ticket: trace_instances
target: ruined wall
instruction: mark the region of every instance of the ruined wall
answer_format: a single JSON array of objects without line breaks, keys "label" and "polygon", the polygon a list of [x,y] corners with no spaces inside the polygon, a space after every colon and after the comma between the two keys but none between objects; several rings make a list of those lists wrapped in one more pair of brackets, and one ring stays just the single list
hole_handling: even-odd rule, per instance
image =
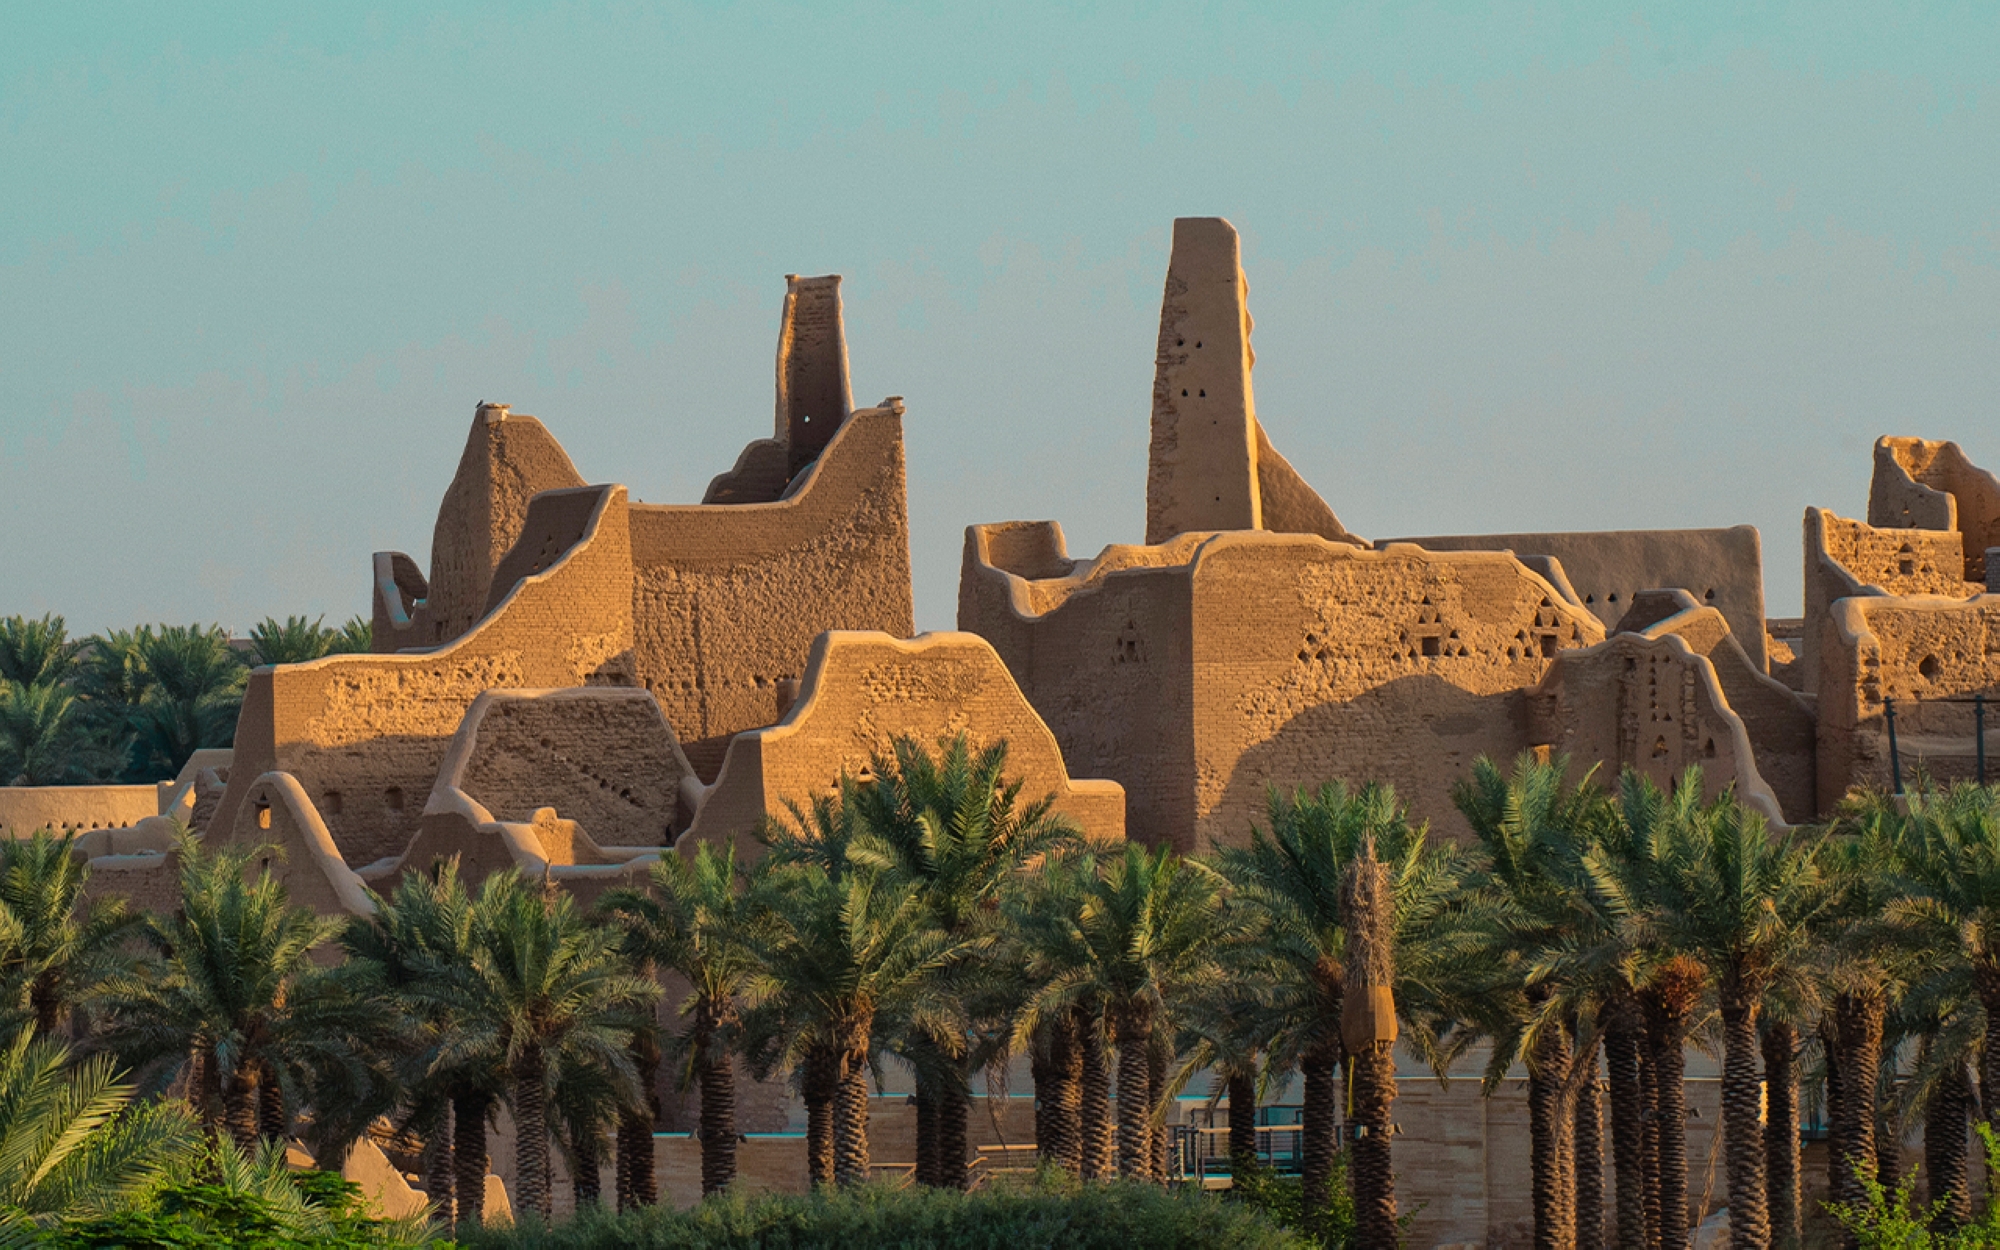
[{"label": "ruined wall", "polygon": [[645,690],[598,687],[581,687],[551,691],[490,691],[478,696],[458,733],[467,743],[461,759],[447,759],[439,783],[457,786],[500,821],[532,822],[537,809],[548,807],[581,824],[599,845],[659,846],[670,843],[683,824],[682,785],[693,774],[655,700]]},{"label": "ruined wall", "polygon": [[1965,583],[1959,573],[1963,566],[1963,538],[1953,530],[1882,529],[1809,506],[1803,524],[1804,580],[1804,612],[1802,666],[1808,692],[1816,691],[1821,668],[1818,650],[1825,635],[1822,627],[1833,602],[1853,596],[1942,595],[1960,599],[1983,591],[1984,586]]},{"label": "ruined wall", "polygon": [[1985,583],[1985,550],[2000,544],[2000,479],[1973,464],[1955,442],[1884,436],[1876,442],[1867,523],[1878,528],[1956,530],[1963,534],[1964,580]]},{"label": "ruined wall", "polygon": [[876,752],[887,752],[896,736],[908,735],[930,744],[963,731],[977,748],[1003,741],[1008,745],[1006,776],[1020,779],[1026,800],[1055,795],[1055,810],[1073,818],[1094,841],[1115,842],[1125,837],[1125,795],[1115,782],[1072,779],[1074,771],[992,647],[985,640],[964,633],[928,633],[907,641],[877,632],[833,631],[816,639],[797,703],[780,724],[740,735],[730,746],[722,772],[688,832],[675,844],[684,854],[703,842],[736,845],[740,860],[753,860],[760,850],[752,835],[764,814],[784,816],[788,800],[804,804],[816,795],[832,793],[842,773],[859,776]]},{"label": "ruined wall", "polygon": [[900,403],[856,411],[788,496],[776,502],[729,507],[634,504],[631,510],[636,679],[655,695],[697,772],[712,780],[733,734],[778,720],[781,697],[802,674],[814,637],[826,629],[876,629],[904,638],[914,631]]},{"label": "ruined wall", "polygon": [[1485,553],[1430,553],[1407,545],[1367,552],[1306,537],[1241,533],[1215,536],[1192,563],[1192,713],[1195,750],[1190,829],[1181,821],[1170,832],[1183,851],[1244,842],[1252,824],[1263,821],[1267,788],[1286,790],[1334,779],[1389,782],[1417,813],[1454,838],[1465,834],[1448,793],[1478,755],[1507,759],[1527,746],[1524,695],[1562,651],[1599,643],[1604,629],[1593,617],[1561,601],[1548,584],[1509,556]]},{"label": "ruined wall", "polygon": [[776,363],[776,426],[773,438],[756,440],[746,446],[732,469],[712,479],[702,500],[704,504],[740,504],[778,501],[801,470],[816,460],[853,411],[838,275],[808,279],[788,274]]},{"label": "ruined wall", "polygon": [[[1531,733],[1536,742],[1568,756],[1577,772],[1596,764],[1601,784],[1614,785],[1623,768],[1632,767],[1670,791],[1688,766],[1702,767],[1706,798],[1734,785],[1739,796],[1777,825],[1812,819],[1816,798],[1811,787],[1815,747],[1812,716],[1803,703],[1752,666],[1719,614],[1678,591],[1656,597],[1675,600],[1675,611],[1643,628],[1616,633],[1599,645],[1563,654],[1531,698]],[[1749,705],[1762,740],[1732,704],[1730,687]],[[1778,765],[1782,796],[1763,771],[1766,764]]]},{"label": "ruined wall", "polygon": [[[244,793],[264,772],[283,771],[299,779],[347,862],[358,867],[400,853],[417,831],[424,797],[432,789],[445,748],[476,696],[489,689],[627,683],[633,666],[631,554],[624,488],[593,487],[573,492],[548,492],[536,497],[524,522],[524,544],[515,566],[544,569],[527,575],[470,633],[434,651],[397,655],[338,655],[305,664],[258,668],[251,676],[239,722],[229,785],[216,816],[217,828],[236,828]],[[547,535],[575,532],[578,539],[561,554],[543,554]]]},{"label": "ruined wall", "polygon": [[2000,698],[2000,596],[1983,595],[1965,601],[1935,597],[1856,597],[1837,601],[1818,623],[1819,798],[1822,808],[1830,808],[1851,785],[1889,787],[1891,771],[1883,699],[1895,699],[1899,751],[1907,785],[1919,764],[1941,781],[1972,776],[1976,752],[1972,707],[1938,700],[1982,695]]},{"label": "ruined wall", "polygon": [[0,787],[0,837],[27,838],[45,827],[59,834],[129,826],[159,812],[160,790],[154,785]]},{"label": "ruined wall", "polygon": [[1276,532],[1316,534],[1330,540],[1365,546],[1367,542],[1348,532],[1328,505],[1273,446],[1261,424],[1255,424],[1256,464],[1262,528]]},{"label": "ruined wall", "polygon": [[[958,616],[959,628],[989,640],[1055,737],[1070,768],[1084,775],[1112,777],[1124,787],[1129,836],[1152,844],[1191,830],[1189,784],[1195,765],[1192,701],[1192,589],[1189,561],[1206,536],[1182,536],[1162,547],[1110,546],[1093,562],[1071,562],[1068,576],[1038,580],[984,562],[987,553],[1019,551],[1035,538],[1020,526],[972,526],[968,531]],[[1061,554],[1061,532],[1050,525],[1042,536]],[[1057,567],[1046,554],[1041,561],[1015,567]]]},{"label": "ruined wall", "polygon": [[1075,769],[1109,776],[1126,786],[1130,836],[1189,850],[1242,841],[1263,813],[1267,786],[1287,788],[1338,779],[1392,782],[1422,815],[1456,830],[1448,786],[1482,753],[1505,759],[1527,746],[1524,690],[1540,680],[1556,653],[1602,640],[1604,627],[1515,559],[1499,553],[1430,553],[1404,544],[1378,553],[1303,535],[1245,532],[1185,537],[1167,548],[1116,548],[1064,578],[1035,582],[981,560],[982,552],[1043,548],[1037,562],[1051,568],[1060,535],[1006,526],[969,530],[959,624],[992,640]]},{"label": "ruined wall", "polygon": [[1154,387],[1147,501],[1147,543],[1156,545],[1182,533],[1259,528],[1262,523],[1257,466],[1257,438],[1251,380],[1250,317],[1237,233],[1221,218],[1184,218],[1175,220],[1173,244],[1163,298]]},{"label": "ruined wall", "polygon": [[530,500],[540,491],[580,487],[585,484],[561,447],[537,419],[509,413],[508,405],[481,403],[477,410],[457,470],[442,500],[434,530],[429,579],[418,576],[415,564],[400,553],[378,553],[373,615],[375,652],[434,646],[461,636],[485,613],[492,599],[497,565],[515,543],[527,518]]},{"label": "ruined wall", "polygon": [[298,780],[285,772],[266,772],[244,787],[226,842],[258,849],[250,864],[251,872],[266,871],[284,888],[291,903],[312,908],[319,915],[370,915],[375,911],[363,882],[348,866],[324,821]]},{"label": "ruined wall", "polygon": [[1557,560],[1580,602],[1607,627],[1616,625],[1641,590],[1684,588],[1698,601],[1720,610],[1740,645],[1759,669],[1766,669],[1765,616],[1760,537],[1753,525],[1712,529],[1430,536],[1378,541],[1378,548],[1390,541],[1410,542],[1432,550],[1510,550],[1522,557],[1545,555]]}]

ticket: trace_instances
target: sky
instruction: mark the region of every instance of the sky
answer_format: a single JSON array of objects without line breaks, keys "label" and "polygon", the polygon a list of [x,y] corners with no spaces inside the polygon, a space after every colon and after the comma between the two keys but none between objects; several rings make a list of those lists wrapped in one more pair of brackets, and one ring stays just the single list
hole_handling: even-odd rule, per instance
[{"label": "sky", "polygon": [[541,417],[590,481],[621,481],[646,502],[689,502],[772,422],[774,352],[785,273],[841,273],[856,403],[904,395],[918,628],[952,628],[964,526],[1008,519],[1058,519],[1076,555],[1141,538],[1154,337],[1173,217],[1222,214],[1240,228],[1255,325],[1257,411],[1275,443],[1357,534],[1758,525],[1772,616],[1798,614],[1803,508],[1864,516],[1872,439],[1888,432],[1958,440],[1983,465],[2000,459],[2000,6],[1788,4],[1252,5],[42,5],[0,0],[0,614],[61,612],[76,634],[143,621],[217,621],[240,633],[265,615],[367,615],[371,551],[403,550],[427,566],[431,525],[479,400]]}]

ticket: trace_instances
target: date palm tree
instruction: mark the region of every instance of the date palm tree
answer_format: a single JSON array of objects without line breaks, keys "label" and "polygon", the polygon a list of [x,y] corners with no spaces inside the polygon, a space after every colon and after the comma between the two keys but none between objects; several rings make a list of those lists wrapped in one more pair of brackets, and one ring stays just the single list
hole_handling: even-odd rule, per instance
[{"label": "date palm tree", "polygon": [[[1053,852],[1080,845],[1083,834],[1073,821],[1053,811],[1054,795],[1022,803],[1020,781],[1006,779],[1007,744],[1003,741],[975,752],[963,732],[939,743],[936,753],[912,737],[899,737],[871,762],[872,781],[854,788],[850,798],[861,826],[893,856],[893,871],[918,885],[937,928],[956,940],[994,937],[1000,898],[1029,866]],[[971,975],[999,967],[986,959],[957,971],[970,1026],[941,1047],[921,1029],[909,1035],[904,1050],[916,1073],[919,1114],[919,1161],[931,1164],[922,1180],[949,1188],[965,1188],[968,1114],[972,1070],[995,1054],[1007,982]]]},{"label": "date palm tree", "polygon": [[867,1087],[878,1019],[895,1019],[908,1031],[923,1030],[940,1039],[957,1034],[964,1026],[945,980],[948,972],[987,944],[985,939],[956,937],[938,929],[918,886],[891,873],[881,844],[858,840],[837,872],[820,863],[766,861],[771,921],[756,945],[761,970],[750,985],[750,999],[804,1044],[799,1060],[808,1065],[823,1054],[834,1059],[832,1112],[833,1178],[841,1186],[863,1183],[869,1174]]},{"label": "date palm tree", "polygon": [[765,891],[745,888],[732,848],[719,853],[704,843],[690,856],[666,853],[650,868],[650,890],[615,890],[599,905],[623,935],[623,948],[630,959],[687,980],[690,990],[676,1010],[688,1023],[677,1049],[684,1084],[699,1087],[701,1103],[702,1190],[706,1194],[726,1190],[735,1179],[737,1138],[734,1052],[741,1043],[741,1002],[758,971],[756,943],[769,921]]},{"label": "date palm tree", "polygon": [[58,1043],[23,1032],[0,1052],[0,1240],[22,1245],[61,1220],[111,1214],[132,1201],[191,1157],[198,1139],[194,1124],[183,1105],[167,1100],[135,1105],[133,1086],[119,1079],[108,1056],[95,1056],[76,1062]]},{"label": "date palm tree", "polygon": [[394,1009],[395,1062],[409,1121],[426,1134],[426,1185],[435,1217],[447,1226],[479,1224],[483,1217],[484,1183],[488,1170],[487,1124],[505,1089],[504,1069],[495,1055],[470,1054],[455,1047],[447,1058],[445,1045],[461,1033],[458,997],[436,991],[462,982],[469,974],[474,947],[475,911],[454,859],[438,864],[432,873],[407,871],[390,898],[376,898],[373,916],[350,918],[340,940],[353,974],[372,982],[373,997]]},{"label": "date palm tree", "polygon": [[[1268,796],[1268,831],[1253,827],[1248,845],[1218,852],[1218,867],[1232,887],[1232,903],[1247,928],[1246,938],[1229,953],[1237,972],[1223,991],[1226,1015],[1248,1023],[1267,1045],[1273,1069],[1298,1068],[1304,1077],[1303,1139],[1305,1200],[1309,1211],[1322,1210],[1334,1158],[1340,1102],[1336,1073],[1344,1053],[1341,1036],[1346,951],[1340,882],[1363,846],[1372,842],[1388,863],[1397,969],[1396,1000],[1414,1050],[1437,1066],[1449,1051],[1442,1036],[1461,1009],[1455,1000],[1476,951],[1475,933],[1461,921],[1458,861],[1454,851],[1429,845],[1423,827],[1412,826],[1391,788],[1329,784],[1314,792]],[[1244,1091],[1232,1089],[1232,1109]],[[1256,994],[1244,994],[1245,983],[1256,985]]]},{"label": "date palm tree", "polygon": [[439,1047],[436,1063],[446,1070],[498,1057],[506,1072],[515,1127],[520,1213],[547,1220],[551,1214],[549,1093],[553,1073],[561,1065],[586,1065],[603,1073],[627,1098],[638,1096],[630,1054],[631,1035],[646,1025],[642,1015],[659,992],[656,982],[632,974],[619,949],[620,933],[589,923],[571,896],[508,872],[488,877],[474,906],[469,957],[462,967],[438,967],[432,995],[454,1018],[458,1027]]},{"label": "date palm tree", "polygon": [[128,911],[122,899],[87,899],[88,863],[73,853],[73,837],[56,835],[45,829],[29,837],[0,843],[0,979],[41,1036],[53,1038],[69,1021],[73,1012],[128,963],[123,948],[142,919]]},{"label": "date palm tree", "polygon": [[1878,1178],[1878,1123],[1885,1023],[1916,965],[1895,907],[1906,894],[1909,852],[1918,840],[1888,795],[1857,794],[1842,802],[1828,830],[1821,863],[1839,893],[1828,913],[1820,976],[1832,1001],[1822,1031],[1828,1069],[1829,1149],[1829,1192],[1834,1202],[1860,1201],[1867,1182]]},{"label": "date palm tree", "polygon": [[76,669],[83,644],[69,639],[65,618],[50,613],[34,621],[18,614],[0,619],[0,680],[15,686],[58,686],[68,682]]},{"label": "date palm tree", "polygon": [[1687,954],[1704,965],[1716,988],[1723,1030],[1722,1096],[1732,1245],[1761,1248],[1772,1241],[1763,1126],[1764,1102],[1758,1022],[1766,997],[1782,988],[1790,999],[1810,991],[1818,921],[1834,897],[1820,870],[1817,839],[1810,834],[1772,837],[1761,818],[1725,794],[1680,831],[1664,856],[1666,888],[1649,913],[1643,928],[1660,946]]},{"label": "date palm tree", "polygon": [[93,1044],[118,1056],[135,1070],[170,1077],[186,1073],[190,1097],[210,1133],[226,1132],[246,1148],[259,1136],[282,1137],[291,1122],[286,1090],[343,1070],[354,1087],[368,1083],[369,1039],[385,1016],[383,1005],[357,993],[351,977],[315,963],[312,952],[335,939],[343,924],[289,903],[282,886],[266,872],[252,873],[249,864],[259,848],[228,848],[211,852],[186,839],[179,846],[179,907],[173,915],[149,915],[137,935],[152,958],[106,984]]},{"label": "date palm tree", "polygon": [[1016,1043],[1025,1044],[1039,1026],[1079,1007],[1101,1006],[1110,1037],[1117,1049],[1117,1169],[1123,1179],[1155,1179],[1152,1175],[1152,1034],[1167,1002],[1183,995],[1197,995],[1219,983],[1225,974],[1221,951],[1233,940],[1233,919],[1223,906],[1227,885],[1219,873],[1201,861],[1184,859],[1164,847],[1155,852],[1131,843],[1119,854],[1075,856],[1077,895],[1074,913],[1056,910],[1035,936],[1031,962],[1036,989],[1016,1024]]},{"label": "date palm tree", "polygon": [[[1566,784],[1567,760],[1522,756],[1509,775],[1488,759],[1476,761],[1472,775],[1454,789],[1454,801],[1471,826],[1483,855],[1469,882],[1485,904],[1493,959],[1485,984],[1491,995],[1488,1006],[1472,1011],[1495,1040],[1486,1083],[1495,1086],[1514,1062],[1525,1060],[1529,1074],[1531,1183],[1537,1247],[1568,1247],[1576,1241],[1572,1110],[1568,1093],[1573,1062],[1569,1029],[1579,1014],[1596,1014],[1623,973],[1622,949],[1608,938],[1618,925],[1613,909],[1594,905],[1589,857],[1608,837],[1616,813],[1588,777],[1574,786]],[[1622,1168],[1621,1200],[1640,1171]],[[1632,1219],[1621,1203],[1621,1230]],[[1613,1051],[1612,1074],[1619,1076],[1618,1054]],[[1614,1087],[1614,1122],[1621,1105]],[[1481,980],[1476,976],[1468,993],[1476,994]]]}]

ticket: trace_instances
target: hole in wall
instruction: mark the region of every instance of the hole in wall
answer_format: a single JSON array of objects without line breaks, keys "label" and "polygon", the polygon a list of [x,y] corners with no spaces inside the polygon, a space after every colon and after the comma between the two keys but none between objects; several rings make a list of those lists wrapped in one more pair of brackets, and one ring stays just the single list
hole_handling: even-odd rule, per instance
[{"label": "hole in wall", "polygon": [[402,811],[405,805],[404,792],[400,787],[390,787],[384,791],[384,802],[389,811]]},{"label": "hole in wall", "polygon": [[1657,759],[1666,757],[1668,754],[1668,749],[1666,740],[1663,735],[1657,738],[1652,751],[1653,758]]},{"label": "hole in wall", "polygon": [[343,797],[340,791],[329,790],[325,792],[322,802],[322,806],[325,812],[330,815],[340,815],[343,810]]},{"label": "hole in wall", "polygon": [[1710,588],[1705,591],[1704,597],[1705,601],[1712,602],[1715,598],[1715,592],[1713,588]]},{"label": "hole in wall", "polygon": [[1551,658],[1556,655],[1558,647],[1558,640],[1556,635],[1544,634],[1540,636],[1540,648],[1543,658]]},{"label": "hole in wall", "polygon": [[1425,636],[1420,641],[1420,652],[1423,657],[1437,657],[1440,653],[1440,639],[1435,636]]},{"label": "hole in wall", "polygon": [[1938,659],[1933,655],[1927,655],[1918,663],[1918,672],[1925,681],[1935,680],[1940,668]]},{"label": "hole in wall", "polygon": [[1709,738],[1704,742],[1703,754],[1705,758],[1712,759],[1716,757],[1716,746],[1713,739]]},{"label": "hole in wall", "polygon": [[257,827],[261,830],[267,830],[271,828],[270,808],[268,802],[259,802],[255,807]]}]

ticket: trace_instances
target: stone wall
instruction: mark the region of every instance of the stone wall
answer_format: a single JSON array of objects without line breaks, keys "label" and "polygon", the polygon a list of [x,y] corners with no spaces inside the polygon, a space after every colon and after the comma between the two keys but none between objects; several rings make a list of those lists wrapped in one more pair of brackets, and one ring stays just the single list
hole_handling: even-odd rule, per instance
[{"label": "stone wall", "polygon": [[1054,795],[1054,810],[1072,818],[1093,841],[1122,841],[1126,827],[1125,793],[1113,782],[1074,779],[1054,736],[1037,715],[990,644],[966,633],[928,633],[906,642],[882,633],[838,631],[824,634],[815,642],[798,701],[779,725],[740,734],[731,745],[718,780],[677,849],[685,853],[703,842],[736,847],[740,862],[753,861],[762,849],[753,837],[762,817],[787,817],[787,802],[805,806],[814,796],[833,793],[842,774],[858,776],[902,734],[930,744],[964,732],[976,749],[1004,741],[1008,748],[1006,776],[1020,781],[1026,801]]},{"label": "stone wall", "polygon": [[1761,540],[1755,527],[1745,525],[1715,529],[1425,536],[1401,539],[1432,550],[1507,550],[1520,556],[1543,555],[1558,561],[1579,602],[1608,628],[1618,625],[1639,592],[1654,589],[1686,589],[1698,602],[1719,610],[1751,662],[1761,670],[1767,668]]},{"label": "stone wall", "polygon": [[782,699],[802,675],[813,639],[827,629],[878,629],[905,638],[914,630],[900,405],[856,411],[785,498],[769,503],[724,506],[633,505],[631,518],[636,678],[656,696],[698,772],[712,781],[733,734],[777,721]]},{"label": "stone wall", "polygon": [[1039,569],[1059,569],[1060,533],[973,527],[960,599],[960,627],[991,638],[1075,769],[1111,776],[1127,788],[1130,836],[1189,850],[1242,841],[1264,811],[1267,788],[1289,789],[1339,779],[1393,783],[1420,816],[1459,830],[1448,788],[1480,754],[1506,759],[1529,746],[1526,695],[1560,652],[1601,642],[1604,626],[1511,556],[1500,553],[1434,553],[1403,544],[1376,552],[1304,535],[1240,532],[1185,538],[1171,548],[1116,549],[1065,577],[1035,581],[982,561],[983,553],[1027,547]]}]

